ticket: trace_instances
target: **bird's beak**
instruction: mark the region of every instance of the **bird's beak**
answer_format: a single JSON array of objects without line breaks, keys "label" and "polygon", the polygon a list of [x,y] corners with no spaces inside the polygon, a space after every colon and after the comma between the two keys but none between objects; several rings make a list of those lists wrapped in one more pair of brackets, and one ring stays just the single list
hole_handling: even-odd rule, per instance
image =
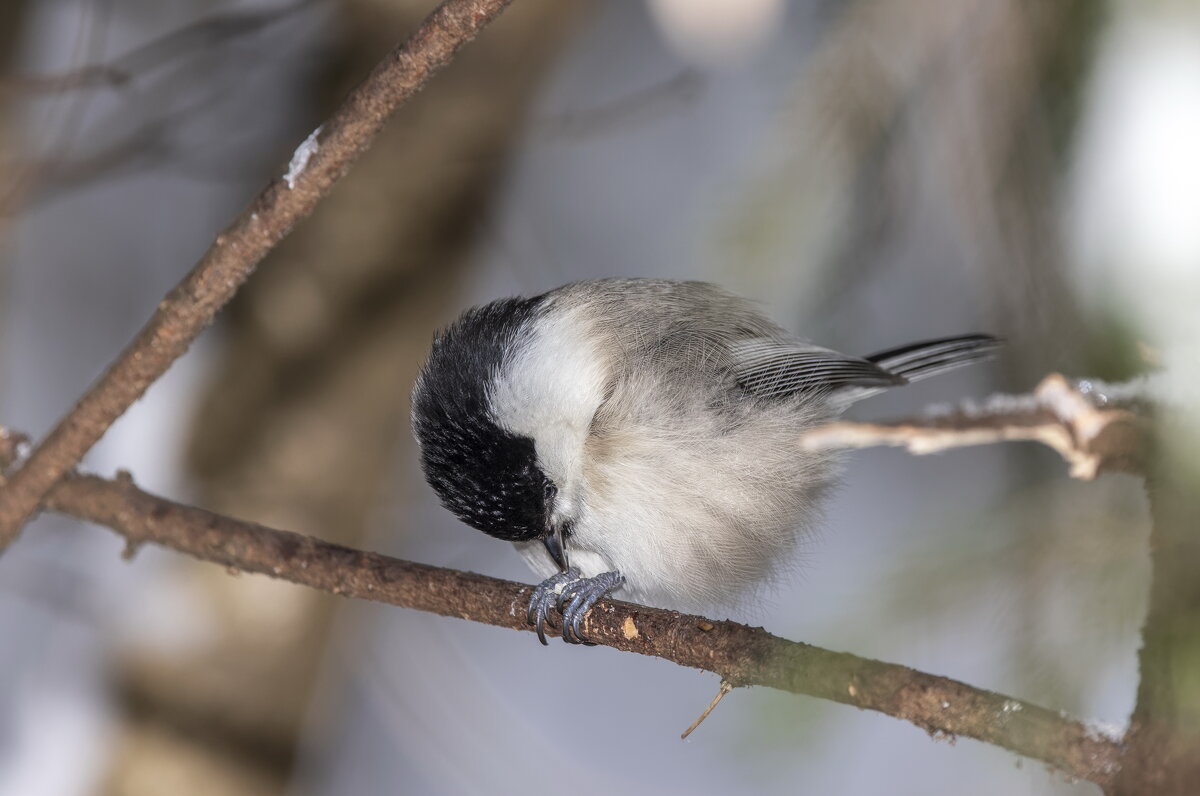
[{"label": "bird's beak", "polygon": [[543,543],[550,556],[563,573],[568,571],[568,558],[564,542],[563,523],[554,523],[548,520],[546,531],[542,538]]}]

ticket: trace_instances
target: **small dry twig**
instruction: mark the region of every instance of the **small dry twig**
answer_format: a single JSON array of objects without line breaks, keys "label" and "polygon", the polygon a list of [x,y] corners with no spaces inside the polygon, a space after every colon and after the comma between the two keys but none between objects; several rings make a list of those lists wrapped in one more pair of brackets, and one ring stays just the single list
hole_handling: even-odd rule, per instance
[{"label": "small dry twig", "polygon": [[1140,472],[1143,460],[1144,420],[1128,409],[1099,407],[1067,379],[1056,373],[1045,377],[1031,396],[1005,397],[991,401],[985,408],[966,408],[953,412],[919,419],[884,423],[835,422],[805,433],[801,444],[808,449],[860,448],[878,446],[901,446],[916,455],[940,452],[950,448],[1006,441],[1036,441],[1055,449],[1068,463],[1072,477],[1089,480],[1104,471]]},{"label": "small dry twig", "polygon": [[51,74],[21,74],[0,76],[0,99],[7,94],[41,95],[98,88],[122,89],[145,72],[176,61],[182,56],[200,49],[223,45],[236,38],[253,35],[313,5],[313,0],[297,0],[272,8],[230,11],[208,15],[163,34],[108,62],[89,65]]},{"label": "small dry twig", "polygon": [[682,740],[686,740],[694,730],[698,728],[701,724],[732,689],[732,684],[725,680],[722,680],[717,693],[709,704],[699,716],[680,736]]}]

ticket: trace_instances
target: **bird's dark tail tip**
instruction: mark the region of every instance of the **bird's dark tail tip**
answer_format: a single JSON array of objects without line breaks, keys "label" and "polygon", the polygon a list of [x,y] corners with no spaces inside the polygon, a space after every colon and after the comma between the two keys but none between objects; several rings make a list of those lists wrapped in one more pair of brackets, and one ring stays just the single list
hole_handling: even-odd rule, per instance
[{"label": "bird's dark tail tip", "polygon": [[971,334],[914,343],[870,355],[865,358],[883,369],[908,381],[914,381],[936,375],[971,363],[989,358],[1004,343],[1001,339],[985,334]]}]

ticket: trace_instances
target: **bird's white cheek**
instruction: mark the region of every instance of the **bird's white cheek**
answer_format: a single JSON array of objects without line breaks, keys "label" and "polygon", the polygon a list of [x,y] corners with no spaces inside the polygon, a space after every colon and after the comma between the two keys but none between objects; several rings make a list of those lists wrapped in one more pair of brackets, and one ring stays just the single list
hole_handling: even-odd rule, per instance
[{"label": "bird's white cheek", "polygon": [[603,399],[611,368],[607,359],[598,348],[592,326],[576,311],[565,311],[550,314],[538,322],[531,337],[524,341],[503,371],[495,374],[488,391],[492,413],[500,425],[510,431],[537,440],[540,456],[554,459],[576,453],[587,433],[591,419]]}]

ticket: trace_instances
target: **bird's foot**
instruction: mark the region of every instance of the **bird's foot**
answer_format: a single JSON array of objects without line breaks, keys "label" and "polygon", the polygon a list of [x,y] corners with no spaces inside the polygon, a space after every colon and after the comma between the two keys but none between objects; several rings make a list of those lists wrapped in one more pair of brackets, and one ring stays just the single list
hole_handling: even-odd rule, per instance
[{"label": "bird's foot", "polygon": [[596,602],[625,583],[625,577],[618,572],[611,571],[586,579],[582,579],[570,582],[564,587],[559,599],[558,606],[563,618],[562,638],[568,643],[591,643],[583,636],[582,629],[583,619]]},{"label": "bird's foot", "polygon": [[624,584],[626,578],[617,572],[602,573],[592,578],[583,578],[577,569],[573,567],[567,571],[555,574],[537,586],[531,597],[528,613],[528,623],[535,625],[539,640],[544,645],[549,645],[544,632],[552,606],[562,614],[562,637],[568,644],[591,643],[582,635],[582,620],[597,601]]},{"label": "bird's foot", "polygon": [[582,579],[578,569],[572,567],[566,571],[557,573],[546,579],[535,588],[530,600],[527,616],[527,621],[535,626],[539,641],[544,645],[548,645],[545,634],[545,628],[551,608],[559,604],[561,594],[565,589],[566,584]]}]

